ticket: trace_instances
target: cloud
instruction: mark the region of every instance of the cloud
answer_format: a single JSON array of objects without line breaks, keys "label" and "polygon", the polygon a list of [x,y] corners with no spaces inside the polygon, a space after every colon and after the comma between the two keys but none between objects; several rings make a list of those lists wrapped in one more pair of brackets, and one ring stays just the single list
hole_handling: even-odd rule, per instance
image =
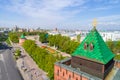
[{"label": "cloud", "polygon": [[[25,16],[24,20],[20,19],[18,21],[12,22],[15,24],[31,25],[50,26],[59,26],[59,24],[65,26],[78,26],[78,29],[80,25],[87,26],[89,26],[89,22],[91,24],[92,21],[91,21],[89,17],[87,18],[82,16],[88,16],[95,17],[101,10],[110,10],[116,7],[117,6],[119,6],[115,4],[119,4],[120,1],[118,0],[106,0],[108,1],[102,0],[0,0],[0,9],[4,9],[8,11],[15,13],[13,14],[19,13],[17,14]],[[114,15],[112,16],[98,17],[99,22],[101,22],[98,24],[103,24],[107,22],[109,24],[110,21],[112,25],[116,20],[118,23],[117,18],[119,19],[120,16],[118,15]],[[96,11],[98,12],[93,14],[94,11]],[[85,19],[83,20],[82,18],[86,18],[86,21]],[[6,21],[7,24],[10,21]],[[78,16],[80,19],[78,20]],[[79,21],[80,20],[81,18],[81,21]],[[10,22],[12,23],[11,20]],[[83,14],[82,12],[83,10]],[[91,14],[92,12],[92,16]],[[18,16],[17,18],[19,18]],[[102,3],[104,4],[101,4]]]},{"label": "cloud", "polygon": [[66,8],[79,6],[82,7],[82,5],[86,2],[83,0],[10,0],[11,4],[12,5],[4,5],[7,9],[18,13],[23,14],[27,16],[29,16],[35,18],[45,19],[50,20],[64,20],[66,18],[71,17],[71,16],[76,14],[80,12],[78,11],[82,11],[80,10],[75,10],[77,9],[71,10],[63,10]]},{"label": "cloud", "polygon": [[119,30],[120,30],[120,15],[113,15],[109,16],[99,17],[97,18],[98,22],[98,28],[102,30],[109,29],[114,30],[112,29]]},{"label": "cloud", "polygon": [[120,0],[109,0],[107,1],[111,4],[116,4],[120,3]]},{"label": "cloud", "polygon": [[109,21],[119,21],[120,19],[120,15],[111,15],[109,16],[99,17],[97,18],[98,20],[103,22],[104,20],[104,22]]}]

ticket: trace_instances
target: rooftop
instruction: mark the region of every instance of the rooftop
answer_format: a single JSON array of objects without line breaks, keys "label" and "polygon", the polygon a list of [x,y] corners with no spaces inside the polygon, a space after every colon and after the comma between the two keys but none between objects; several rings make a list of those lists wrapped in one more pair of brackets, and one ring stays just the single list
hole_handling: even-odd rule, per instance
[{"label": "rooftop", "polygon": [[23,39],[25,39],[25,37],[23,33],[20,38]]},{"label": "rooftop", "polygon": [[107,46],[105,42],[103,40],[99,33],[96,29],[95,26],[86,37],[81,43],[78,47],[74,52],[72,55],[73,56],[78,56],[86,58],[90,60],[98,62],[104,64],[108,63],[114,56],[114,55],[111,51]]}]

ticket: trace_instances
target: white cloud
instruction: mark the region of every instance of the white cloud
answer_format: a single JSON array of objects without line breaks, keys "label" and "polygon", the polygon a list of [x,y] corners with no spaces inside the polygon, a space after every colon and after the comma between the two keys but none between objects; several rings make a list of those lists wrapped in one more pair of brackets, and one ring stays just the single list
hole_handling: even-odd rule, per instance
[{"label": "white cloud", "polygon": [[[56,26],[56,25],[61,23],[61,27],[62,25],[69,26],[77,26],[79,27],[80,25],[89,26],[91,23],[93,21],[89,20],[85,20],[84,22],[81,18],[81,21],[75,21],[75,22],[72,20],[70,21],[69,19],[75,19],[72,17],[77,17],[76,14],[80,13],[83,9],[84,11],[95,10],[105,10],[113,8],[114,6],[107,5],[103,6],[96,6],[94,9],[90,7],[88,8],[89,5],[85,4],[88,2],[86,1],[90,2],[91,0],[6,0],[4,1],[9,1],[8,3],[3,6],[4,5],[0,5],[0,8],[4,8],[8,10],[13,12],[18,13],[21,15],[27,16],[30,19],[25,19],[25,21],[18,22],[16,21],[15,23],[26,25],[41,25],[39,26],[45,25]],[[98,21],[99,25],[106,23],[109,24],[119,24],[117,20],[119,20],[120,22],[120,15],[112,15],[114,16],[99,17],[97,18],[99,22]],[[119,3],[119,0],[112,0],[108,0],[108,4],[112,4],[112,1],[113,1],[114,5],[115,4]],[[92,0],[95,1],[99,3],[105,0]],[[0,0],[0,2],[3,1],[5,0]],[[95,14],[91,15],[92,16]],[[81,13],[80,15],[82,15]],[[90,24],[88,24],[89,22]],[[89,16],[89,13],[88,14]]]},{"label": "white cloud", "polygon": [[85,1],[83,0],[11,0],[11,5],[8,5],[6,6],[7,8],[8,9],[18,13],[26,15],[34,18],[38,18],[47,20],[51,20],[55,21],[56,19],[59,20],[63,20],[68,17],[71,17],[71,15],[74,15],[80,11],[82,10],[71,10],[73,11],[68,10],[64,10],[65,8],[70,7],[81,6],[82,8],[82,4],[83,5]]},{"label": "white cloud", "polygon": [[98,28],[101,29],[107,29],[105,28],[110,29],[112,29],[110,30],[115,29],[119,29],[120,31],[120,15],[112,15],[110,16],[99,17],[97,18],[98,22]]}]

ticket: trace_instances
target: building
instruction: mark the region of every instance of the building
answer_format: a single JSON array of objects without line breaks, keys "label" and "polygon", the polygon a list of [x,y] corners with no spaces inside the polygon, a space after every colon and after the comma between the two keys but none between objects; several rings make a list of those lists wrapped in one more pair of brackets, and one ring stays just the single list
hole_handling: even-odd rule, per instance
[{"label": "building", "polygon": [[19,45],[21,45],[25,42],[26,38],[25,37],[23,33],[19,39]]},{"label": "building", "polygon": [[74,52],[72,55],[72,57],[55,63],[54,68],[54,80],[104,80],[108,74],[109,74],[112,69],[114,65],[114,59],[113,61],[114,55],[107,46],[102,38],[98,32],[95,27],[94,27],[81,43],[78,47]]},{"label": "building", "polygon": [[[116,41],[120,40],[120,31],[101,31],[99,32],[102,37],[104,41],[113,40],[111,41]],[[85,37],[85,35],[86,37],[89,32],[90,31],[88,31],[78,31],[74,32],[78,35],[79,33],[81,36],[81,41],[83,41]]]}]

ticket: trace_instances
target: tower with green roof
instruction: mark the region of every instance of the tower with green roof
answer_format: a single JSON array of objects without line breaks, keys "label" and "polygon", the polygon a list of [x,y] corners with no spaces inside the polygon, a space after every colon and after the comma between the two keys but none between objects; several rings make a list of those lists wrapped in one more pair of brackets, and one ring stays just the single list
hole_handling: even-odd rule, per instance
[{"label": "tower with green roof", "polygon": [[25,35],[23,33],[20,37],[21,39],[25,39]]},{"label": "tower with green roof", "polygon": [[113,68],[114,64],[114,59],[113,61],[114,55],[111,51],[107,46],[105,42],[103,40],[96,28],[96,26],[94,26],[94,27],[86,37],[77,48],[73,53],[72,56],[71,62],[71,66],[75,68],[79,68],[80,70],[95,76],[100,77],[98,78],[104,79],[111,70]]},{"label": "tower with green roof", "polygon": [[22,45],[26,39],[24,34],[22,34],[19,39],[19,45]]}]

